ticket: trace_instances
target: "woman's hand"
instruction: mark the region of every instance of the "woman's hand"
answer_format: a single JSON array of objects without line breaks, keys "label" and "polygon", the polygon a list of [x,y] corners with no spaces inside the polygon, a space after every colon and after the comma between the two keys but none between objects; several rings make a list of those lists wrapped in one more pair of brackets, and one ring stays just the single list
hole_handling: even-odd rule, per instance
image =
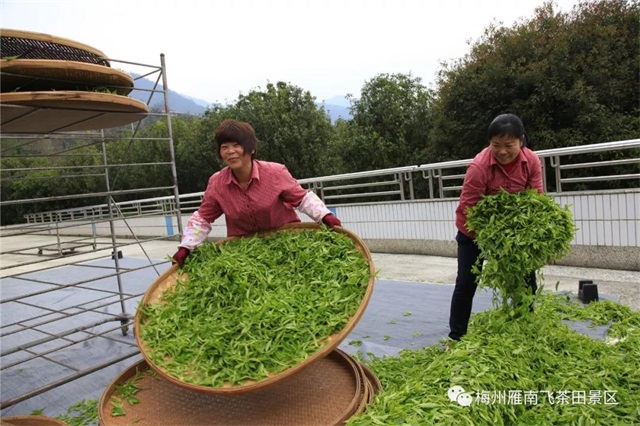
[{"label": "woman's hand", "polygon": [[186,259],[190,252],[187,248],[181,247],[180,247],[178,251],[172,257],[174,260],[179,266],[181,268],[183,267]]},{"label": "woman's hand", "polygon": [[330,213],[329,213],[322,218],[322,222],[331,228],[333,228],[337,226],[341,226],[341,223],[339,219],[334,215]]}]

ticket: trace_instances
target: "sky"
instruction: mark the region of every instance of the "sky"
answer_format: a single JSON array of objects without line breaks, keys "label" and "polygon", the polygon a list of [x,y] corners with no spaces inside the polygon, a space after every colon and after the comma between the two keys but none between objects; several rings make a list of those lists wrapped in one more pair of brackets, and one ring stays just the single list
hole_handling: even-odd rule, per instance
[{"label": "sky", "polygon": [[[357,98],[366,82],[383,73],[400,73],[420,77],[424,86],[433,87],[440,64],[462,58],[490,24],[497,23],[510,27],[517,21],[531,19],[542,0],[0,0],[0,28],[38,32],[69,39],[88,45],[105,53],[114,68],[144,74],[152,69],[117,61],[159,66],[161,53],[165,56],[167,86],[176,92],[211,103],[232,103],[242,94],[266,88],[266,84],[283,81],[308,91],[320,101],[352,94]],[[579,0],[554,0],[555,10],[569,12]]]}]

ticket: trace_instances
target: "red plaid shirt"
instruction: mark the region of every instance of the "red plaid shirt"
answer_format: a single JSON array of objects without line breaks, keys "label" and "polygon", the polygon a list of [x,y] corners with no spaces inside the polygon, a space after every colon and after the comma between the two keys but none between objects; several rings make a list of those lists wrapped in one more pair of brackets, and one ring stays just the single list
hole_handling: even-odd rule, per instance
[{"label": "red plaid shirt", "polygon": [[476,204],[480,199],[482,195],[494,195],[502,188],[510,193],[522,191],[529,188],[536,189],[541,193],[543,192],[542,173],[542,166],[539,157],[532,151],[526,147],[522,149],[514,164],[506,169],[498,163],[492,154],[489,146],[478,154],[468,166],[465,176],[462,191],[456,213],[456,225],[459,230],[473,239],[475,235],[466,229],[466,209]]},{"label": "red plaid shirt", "polygon": [[208,183],[201,206],[198,211],[200,217],[209,223],[213,222],[223,214],[225,215],[228,236],[241,236],[279,227],[285,224],[301,220],[293,208],[298,206],[308,192],[295,180],[283,164],[254,160],[249,185],[246,190],[242,189],[231,170],[227,167],[212,175]]}]

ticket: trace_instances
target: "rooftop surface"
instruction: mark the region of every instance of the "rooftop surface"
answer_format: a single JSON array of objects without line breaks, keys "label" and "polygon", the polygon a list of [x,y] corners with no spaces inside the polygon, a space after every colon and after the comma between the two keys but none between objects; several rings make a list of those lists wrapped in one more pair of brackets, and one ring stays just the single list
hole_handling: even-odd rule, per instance
[{"label": "rooftop surface", "polygon": [[[96,257],[100,252],[84,247],[74,254],[73,264],[58,266],[56,262],[68,263],[69,259],[52,260],[49,269],[42,269],[43,263],[30,263],[37,259],[37,254],[2,254],[2,267],[19,264],[23,266],[2,270],[1,296],[2,300],[2,367],[0,382],[3,403],[53,383],[61,385],[11,405],[1,411],[2,416],[29,414],[44,407],[44,415],[55,416],[65,413],[69,406],[83,399],[99,399],[105,389],[117,375],[141,359],[132,333],[122,334],[119,322],[107,323],[76,331],[79,326],[100,318],[91,309],[116,317],[120,311],[119,299],[112,293],[117,287],[116,278],[108,272],[113,271],[114,259]],[[456,259],[432,256],[372,253],[377,276],[372,297],[362,318],[339,347],[347,352],[371,352],[377,355],[393,355],[403,348],[415,349],[434,344],[447,336],[449,305],[456,274]],[[640,310],[640,272],[570,267],[551,265],[543,268],[543,279],[547,289],[566,291],[577,293],[579,279],[590,279],[598,285],[601,298],[611,299]],[[143,293],[170,264],[165,260],[176,250],[176,241],[144,242],[144,250],[137,244],[123,245],[120,267],[129,270],[121,279],[127,313],[133,313]],[[2,238],[2,252],[52,243],[52,237],[30,236]],[[64,384],[65,377],[76,372],[89,370],[114,357],[120,361]],[[480,289],[474,301],[474,312],[491,307],[491,293]],[[53,283],[58,286],[78,283],[83,281],[88,283],[41,293]],[[29,328],[19,332],[15,324],[25,325]],[[25,344],[30,346],[23,350],[15,350]],[[361,347],[349,343],[360,340]],[[156,266],[148,268],[150,258]],[[601,329],[589,333],[604,333]],[[38,293],[25,299],[24,295]]]}]

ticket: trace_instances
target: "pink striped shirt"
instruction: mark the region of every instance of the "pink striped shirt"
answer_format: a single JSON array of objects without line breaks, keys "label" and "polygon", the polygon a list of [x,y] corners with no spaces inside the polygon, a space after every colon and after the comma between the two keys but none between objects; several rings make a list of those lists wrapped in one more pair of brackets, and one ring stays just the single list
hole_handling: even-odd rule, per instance
[{"label": "pink striped shirt", "polygon": [[243,189],[238,182],[229,167],[224,168],[210,177],[201,205],[198,210],[199,216],[211,224],[223,214],[225,215],[228,236],[240,236],[280,227],[285,224],[293,222],[301,222],[293,207],[297,207],[308,192],[292,177],[285,165],[277,163],[254,160],[248,188]]},{"label": "pink striped shirt", "polygon": [[508,171],[500,165],[492,154],[489,146],[477,155],[468,166],[465,176],[459,203],[456,210],[456,227],[467,236],[472,238],[476,236],[466,228],[466,209],[476,204],[480,199],[482,195],[494,195],[502,188],[510,193],[522,191],[529,188],[536,189],[541,193],[543,192],[542,167],[539,157],[530,149],[523,147],[514,164]]}]

